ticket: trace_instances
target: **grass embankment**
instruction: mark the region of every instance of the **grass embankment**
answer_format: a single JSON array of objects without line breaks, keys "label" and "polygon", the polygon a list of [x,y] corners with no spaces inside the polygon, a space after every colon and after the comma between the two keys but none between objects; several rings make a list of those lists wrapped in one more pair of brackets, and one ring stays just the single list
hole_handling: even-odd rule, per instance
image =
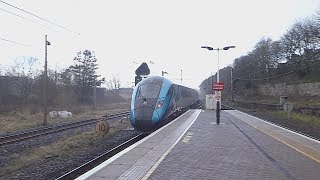
[{"label": "grass embankment", "polygon": [[[297,111],[297,109],[289,113],[289,119],[287,112],[283,110],[276,107],[270,107],[267,105],[261,105],[249,106],[246,104],[236,103],[239,105],[234,107],[247,113],[255,116],[269,121],[283,126],[301,133],[320,139],[320,117],[316,115],[319,112],[303,111]],[[299,105],[294,105],[295,108],[299,107]],[[319,102],[314,102],[314,105],[318,103]]]},{"label": "grass embankment", "polygon": [[[289,119],[287,112],[280,107],[276,106],[269,107],[267,104],[279,104],[279,100],[277,101],[275,100],[279,98],[272,97],[268,98],[264,97],[253,98],[247,100],[242,103],[236,103],[235,107],[248,113],[253,115],[273,122],[295,130],[309,135],[320,139],[320,118],[317,114],[320,112],[317,110],[309,110],[311,109],[304,110],[303,106],[304,107],[311,107],[316,109],[320,107],[320,102],[317,98],[311,97],[288,97],[288,101],[292,103],[294,107],[293,111],[289,113]],[[250,102],[254,102],[259,105],[250,106]],[[264,102],[266,105],[263,105]],[[258,104],[261,103],[261,105]]]},{"label": "grass embankment", "polygon": [[[287,101],[294,104],[297,107],[307,106],[320,107],[320,101],[319,97],[307,97],[309,96],[300,97],[288,96],[288,100]],[[270,96],[256,96],[254,97],[247,97],[244,99],[238,101],[252,102],[261,103],[279,104],[280,102],[280,97]]]},{"label": "grass embankment", "polygon": [[80,132],[70,137],[67,137],[51,144],[29,149],[24,152],[23,155],[19,154],[15,154],[10,157],[10,163],[4,167],[0,171],[0,176],[5,176],[3,175],[8,174],[11,172],[17,172],[24,167],[33,166],[38,162],[44,159],[49,159],[53,157],[66,158],[74,155],[78,150],[82,149],[86,149],[90,147],[98,146],[98,141],[103,138],[107,138],[125,128],[131,127],[129,121],[121,121],[123,122],[118,121],[110,126],[110,130],[106,136],[102,137],[96,134],[95,130],[87,132]]},{"label": "grass embankment", "polygon": [[[103,105],[98,106],[96,110],[93,110],[92,106],[76,106],[69,109],[64,109],[67,111],[72,111],[73,116],[69,118],[52,118],[48,116],[48,121],[47,119],[49,125],[57,124],[62,122],[66,122],[77,121],[90,118],[99,118],[107,114],[111,114],[123,111],[127,111],[130,107],[130,103],[116,103]],[[5,113],[0,114],[0,133],[2,133],[19,130],[38,127],[42,126],[43,120],[43,114],[39,113],[34,114],[31,110],[26,110],[20,112],[16,111]],[[63,109],[51,109],[48,111],[54,110],[59,111]]]},{"label": "grass embankment", "polygon": [[302,122],[306,124],[310,125],[314,127],[319,127],[320,129],[320,117],[308,115],[300,113],[292,112],[289,113],[289,119],[288,119],[288,115],[287,112],[283,111],[263,111],[260,113],[264,113],[273,117],[275,117],[281,119],[286,119],[290,120],[293,121]]}]

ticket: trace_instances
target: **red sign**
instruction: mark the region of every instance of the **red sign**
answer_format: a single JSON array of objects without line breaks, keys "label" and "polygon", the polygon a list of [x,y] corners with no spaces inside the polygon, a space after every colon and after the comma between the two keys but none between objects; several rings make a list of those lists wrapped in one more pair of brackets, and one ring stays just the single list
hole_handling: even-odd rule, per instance
[{"label": "red sign", "polygon": [[219,83],[215,82],[213,85],[212,89],[218,91],[225,89],[224,88],[224,83],[222,82],[217,82]]}]

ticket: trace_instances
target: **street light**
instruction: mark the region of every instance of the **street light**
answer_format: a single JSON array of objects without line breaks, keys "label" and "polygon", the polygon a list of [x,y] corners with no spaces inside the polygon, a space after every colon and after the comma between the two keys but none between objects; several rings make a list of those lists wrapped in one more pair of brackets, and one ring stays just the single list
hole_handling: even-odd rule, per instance
[{"label": "street light", "polygon": [[201,48],[207,49],[210,50],[217,50],[218,52],[218,65],[217,78],[217,82],[219,82],[219,51],[222,50],[229,50],[230,48],[234,48],[237,46],[228,46],[221,48],[213,48],[209,46],[202,46]]},{"label": "street light", "polygon": [[[216,116],[217,124],[221,123],[220,122],[220,116],[221,102],[220,104],[221,99],[221,95],[220,91],[215,91],[217,104],[216,105]],[[217,79],[217,83],[219,83],[219,51],[222,50],[227,50],[231,48],[235,48],[235,46],[228,46],[221,48],[223,49],[219,48],[213,48],[209,46],[202,46],[201,48],[207,49],[210,50],[217,50],[218,54],[218,62]],[[213,88],[212,86],[211,88]]]}]

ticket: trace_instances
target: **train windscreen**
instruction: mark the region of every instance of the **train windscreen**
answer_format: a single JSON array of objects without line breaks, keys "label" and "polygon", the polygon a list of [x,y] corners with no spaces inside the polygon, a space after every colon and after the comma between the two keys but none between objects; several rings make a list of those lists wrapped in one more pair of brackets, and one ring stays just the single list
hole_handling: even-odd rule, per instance
[{"label": "train windscreen", "polygon": [[161,85],[159,84],[143,84],[145,85],[141,85],[138,90],[138,99],[153,98],[157,98],[161,89]]}]

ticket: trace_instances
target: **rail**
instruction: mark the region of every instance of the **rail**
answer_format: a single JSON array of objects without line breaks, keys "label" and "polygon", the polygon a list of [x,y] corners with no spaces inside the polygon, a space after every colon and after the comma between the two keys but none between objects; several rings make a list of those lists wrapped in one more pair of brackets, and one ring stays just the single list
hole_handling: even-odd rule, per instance
[{"label": "rail", "polygon": [[120,145],[101,155],[90,161],[71,171],[57,178],[57,180],[72,179],[74,179],[85,173],[91,169],[95,167],[113,156],[123,150],[142,139],[148,135],[149,134],[140,134],[125,142]]},{"label": "rail", "polygon": [[71,122],[58,125],[39,128],[21,132],[14,133],[7,135],[1,136],[0,139],[0,146],[2,146],[19,142],[38,137],[63,131],[76,128],[83,126],[88,125],[95,123],[99,120],[104,119],[109,120],[124,117],[129,115],[129,111],[124,111],[126,112],[115,113],[117,114],[106,115],[102,117],[104,118],[96,118],[84,120],[83,121]]}]

